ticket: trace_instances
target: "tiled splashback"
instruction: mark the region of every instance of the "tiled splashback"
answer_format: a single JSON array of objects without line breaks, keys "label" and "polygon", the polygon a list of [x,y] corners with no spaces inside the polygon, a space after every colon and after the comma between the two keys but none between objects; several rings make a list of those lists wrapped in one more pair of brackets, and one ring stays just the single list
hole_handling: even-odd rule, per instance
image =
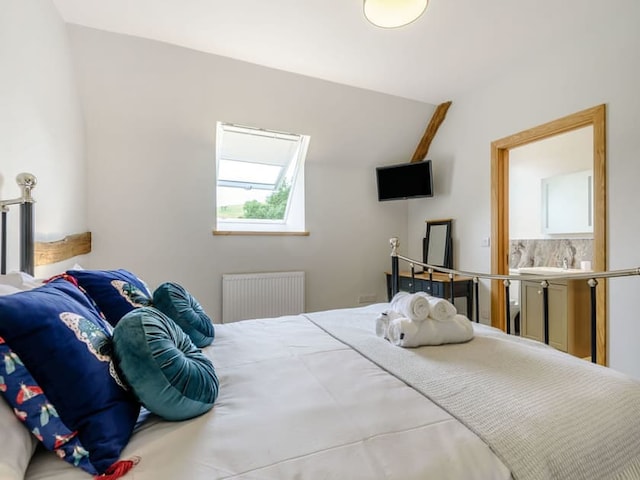
[{"label": "tiled splashback", "polygon": [[510,239],[510,255],[509,267],[513,269],[524,267],[528,267],[549,266],[554,267],[563,266],[563,259],[567,259],[568,264],[568,268],[580,268],[580,262],[584,260],[592,261],[593,256],[593,239],[530,239],[518,240]]}]

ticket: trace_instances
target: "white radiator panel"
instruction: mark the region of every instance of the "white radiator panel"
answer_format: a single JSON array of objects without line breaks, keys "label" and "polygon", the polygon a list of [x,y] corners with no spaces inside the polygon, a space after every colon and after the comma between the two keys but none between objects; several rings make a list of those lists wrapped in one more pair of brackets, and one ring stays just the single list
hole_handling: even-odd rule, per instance
[{"label": "white radiator panel", "polygon": [[222,322],[226,323],[253,318],[267,318],[300,313],[304,312],[304,293],[305,272],[280,272],[237,274],[223,274],[222,315]]}]

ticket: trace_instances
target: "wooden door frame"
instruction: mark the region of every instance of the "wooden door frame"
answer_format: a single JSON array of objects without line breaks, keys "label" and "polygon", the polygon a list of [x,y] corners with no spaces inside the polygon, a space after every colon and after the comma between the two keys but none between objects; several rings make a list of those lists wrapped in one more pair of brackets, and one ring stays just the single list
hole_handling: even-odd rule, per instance
[{"label": "wooden door frame", "polygon": [[[593,129],[594,217],[594,237],[592,268],[596,271],[603,271],[607,270],[606,211],[606,106],[602,104],[532,128],[492,142],[491,147],[491,233],[492,237],[491,260],[491,272],[497,274],[507,274],[509,265],[508,259],[509,251],[509,150],[529,143],[591,125]],[[608,364],[607,352],[606,281],[600,279],[597,291],[597,363],[604,365]],[[506,311],[504,286],[501,281],[491,281],[491,324],[495,327],[505,330],[505,315]]]}]

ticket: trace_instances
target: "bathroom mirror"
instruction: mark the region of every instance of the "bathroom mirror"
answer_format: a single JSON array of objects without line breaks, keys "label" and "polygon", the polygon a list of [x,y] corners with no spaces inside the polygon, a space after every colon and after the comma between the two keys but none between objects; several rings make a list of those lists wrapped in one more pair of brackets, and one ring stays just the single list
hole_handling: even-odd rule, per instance
[{"label": "bathroom mirror", "polygon": [[445,220],[427,221],[426,234],[423,246],[423,262],[430,265],[453,269],[453,258],[451,232],[452,219]]},{"label": "bathroom mirror", "polygon": [[593,233],[593,170],[581,171],[552,176],[541,180],[542,205],[542,233],[549,234],[582,233]]}]

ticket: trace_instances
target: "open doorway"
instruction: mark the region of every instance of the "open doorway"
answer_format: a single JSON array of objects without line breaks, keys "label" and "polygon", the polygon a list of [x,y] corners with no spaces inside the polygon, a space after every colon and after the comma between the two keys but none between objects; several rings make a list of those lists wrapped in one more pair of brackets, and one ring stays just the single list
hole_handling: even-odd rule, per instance
[{"label": "open doorway", "polygon": [[[492,273],[505,274],[509,273],[509,166],[510,150],[538,141],[589,126],[593,127],[593,251],[592,268],[596,271],[606,270],[606,184],[605,121],[606,109],[604,104],[594,107],[492,142]],[[606,312],[606,282],[602,281],[598,287],[597,298],[597,353],[598,363],[607,365],[606,338],[607,327]],[[505,330],[505,294],[502,282],[494,281],[491,287],[492,326]]]}]

